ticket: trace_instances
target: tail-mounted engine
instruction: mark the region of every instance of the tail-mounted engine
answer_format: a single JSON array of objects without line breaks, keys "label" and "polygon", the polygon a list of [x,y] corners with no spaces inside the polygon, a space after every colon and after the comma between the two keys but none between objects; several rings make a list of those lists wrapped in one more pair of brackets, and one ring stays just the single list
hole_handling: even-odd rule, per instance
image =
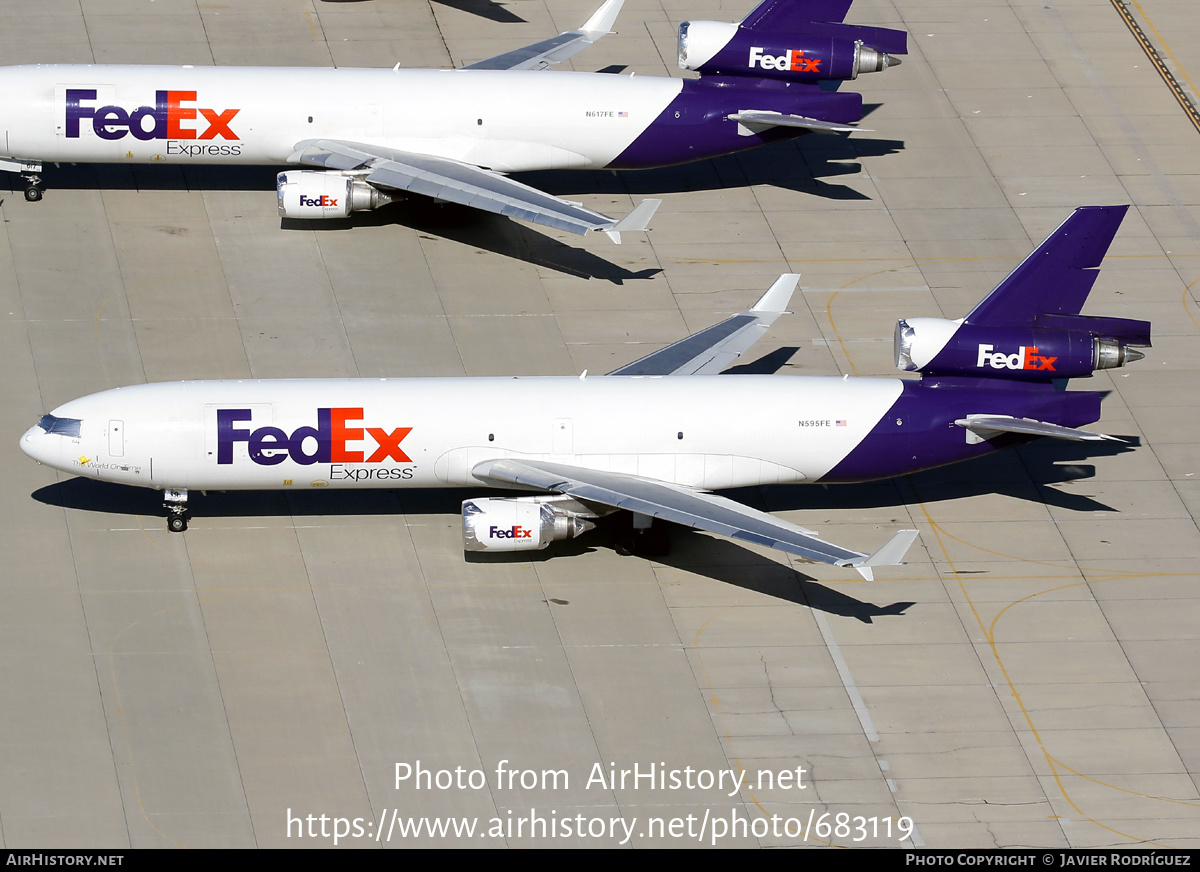
[{"label": "tail-mounted engine", "polygon": [[293,219],[327,219],[346,218],[351,212],[375,209],[392,202],[393,196],[352,175],[337,172],[294,170],[280,173],[277,177],[278,210],[281,217]]},{"label": "tail-mounted engine", "polygon": [[464,501],[462,507],[464,550],[469,551],[506,552],[545,549],[551,542],[572,538],[594,528],[595,513],[590,513],[578,502],[570,498],[549,496],[551,497],[484,498]]},{"label": "tail-mounted engine", "polygon": [[860,73],[880,71],[900,63],[899,59],[869,46],[855,34],[856,30],[875,32],[879,28],[858,28],[848,25],[822,25],[822,30],[833,31],[833,35],[812,33],[785,33],[746,29],[737,24],[708,21],[683,22],[679,31],[679,67],[700,73],[782,79],[794,82],[809,82],[854,80]]},{"label": "tail-mounted engine", "polygon": [[1094,371],[1119,367],[1145,357],[1136,347],[1150,347],[1150,323],[1138,320],[1062,314],[1042,314],[1033,327],[995,327],[931,318],[902,319],[897,322],[894,344],[897,369],[933,376],[989,377],[1038,382],[1091,376]]}]

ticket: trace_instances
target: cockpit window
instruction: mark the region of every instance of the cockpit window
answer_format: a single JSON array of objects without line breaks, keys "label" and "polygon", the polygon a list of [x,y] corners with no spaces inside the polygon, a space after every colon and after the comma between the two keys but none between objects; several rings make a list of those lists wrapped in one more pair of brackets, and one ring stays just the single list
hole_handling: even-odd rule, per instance
[{"label": "cockpit window", "polygon": [[39,426],[48,434],[64,435],[70,437],[79,438],[81,434],[81,419],[69,418],[61,418],[47,413],[39,420]]}]

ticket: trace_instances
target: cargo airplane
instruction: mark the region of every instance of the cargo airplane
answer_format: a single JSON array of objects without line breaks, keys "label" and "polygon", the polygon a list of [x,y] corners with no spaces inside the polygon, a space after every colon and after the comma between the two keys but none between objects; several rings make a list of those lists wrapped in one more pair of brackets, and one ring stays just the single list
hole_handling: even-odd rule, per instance
[{"label": "cargo airplane", "polygon": [[907,35],[901,31],[842,23],[852,0],[766,0],[739,23],[685,21],[679,29],[679,64],[700,74],[697,79],[544,71],[609,33],[624,0],[608,0],[577,30],[454,70],[315,68],[71,65],[0,67],[0,170],[23,174],[26,200],[41,200],[42,162],[292,165],[277,177],[279,214],[294,219],[344,218],[354,211],[374,209],[409,193],[460,204],[579,234],[601,229],[618,243],[622,231],[645,230],[660,200],[647,199],[619,220],[513,180],[509,173],[557,169],[632,169],[657,167],[710,158],[813,131],[849,131],[862,115],[862,95],[832,91],[832,86],[899,62],[893,55],[906,52]]},{"label": "cargo airplane", "polygon": [[633,533],[617,547],[628,552],[661,548],[661,525],[650,535],[651,520],[663,520],[778,549],[811,561],[854,567],[869,579],[874,566],[898,564],[917,532],[901,531],[872,555],[823,542],[815,533],[713,493],[724,489],[780,483],[855,482],[892,477],[960,461],[1043,436],[1080,440],[1111,438],[1077,428],[1100,419],[1101,392],[1063,391],[1054,383],[1138,360],[1150,342],[1149,322],[1079,314],[1127,207],[1081,207],[963,319],[919,318],[899,321],[895,333],[896,365],[919,379],[852,378],[718,374],[784,313],[799,276],[785,275],[750,309],[606,375],[574,377],[248,380],[159,383],[113,389],[68,402],[42,417],[19,441],[24,452],[43,464],[78,476],[163,490],[171,531],[187,529],[187,490],[326,488],[481,487],[540,492],[536,495],[476,497],[461,504],[465,549],[498,552],[530,551],[585,532],[600,517],[621,509],[633,513]]}]

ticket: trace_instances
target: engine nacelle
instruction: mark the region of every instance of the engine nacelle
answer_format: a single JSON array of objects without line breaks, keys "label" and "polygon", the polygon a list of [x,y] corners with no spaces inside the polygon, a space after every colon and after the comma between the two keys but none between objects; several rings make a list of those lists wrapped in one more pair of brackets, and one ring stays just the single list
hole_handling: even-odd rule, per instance
[{"label": "engine nacelle", "polygon": [[902,319],[897,322],[894,345],[897,369],[930,375],[1004,378],[1011,380],[1047,382],[1057,379],[1087,377],[1097,370],[1116,368],[1145,356],[1131,346],[1149,346],[1149,323],[1124,319],[1092,318],[1085,316],[1055,315],[1042,317],[1065,326],[1005,327],[980,326],[937,318]]},{"label": "engine nacelle", "polygon": [[293,219],[325,219],[346,218],[351,212],[376,209],[393,201],[393,196],[351,175],[338,172],[293,170],[279,173],[277,177],[278,210],[281,217]]},{"label": "engine nacelle", "polygon": [[678,39],[680,68],[701,73],[776,78],[796,82],[842,81],[855,79],[860,73],[882,71],[890,65],[899,64],[899,60],[884,52],[868,47],[861,39],[815,34],[794,34],[748,30],[736,24],[710,21],[683,22]]},{"label": "engine nacelle", "polygon": [[464,501],[462,507],[464,550],[469,551],[507,552],[545,549],[551,542],[575,537],[595,527],[594,523],[565,505],[579,506],[575,501],[558,497],[521,497],[517,498],[483,498]]}]

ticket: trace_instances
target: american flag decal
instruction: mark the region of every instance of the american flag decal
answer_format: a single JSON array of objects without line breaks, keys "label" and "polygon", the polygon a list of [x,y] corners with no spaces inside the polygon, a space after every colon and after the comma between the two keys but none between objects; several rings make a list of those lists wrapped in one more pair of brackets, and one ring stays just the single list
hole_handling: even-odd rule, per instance
[{"label": "american flag decal", "polygon": [[626,111],[620,111],[622,112],[618,112],[618,117],[628,117],[628,112]]},{"label": "american flag decal", "polygon": [[843,427],[847,425],[847,420],[843,419],[837,419],[834,424],[839,427]]}]

